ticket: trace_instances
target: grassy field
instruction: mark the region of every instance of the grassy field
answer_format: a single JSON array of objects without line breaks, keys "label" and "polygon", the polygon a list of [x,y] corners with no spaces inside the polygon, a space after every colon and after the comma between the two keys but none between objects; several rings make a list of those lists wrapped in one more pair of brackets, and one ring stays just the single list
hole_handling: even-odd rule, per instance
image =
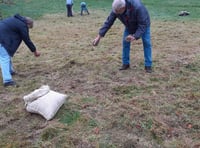
[{"label": "grassy field", "polygon": [[[151,74],[145,74],[143,64],[143,53],[141,39],[133,43],[131,51],[131,69],[126,71],[119,71],[118,69],[121,65],[121,38],[124,26],[117,21],[106,35],[101,41],[98,47],[91,46],[91,42],[96,36],[99,29],[109,13],[111,1],[93,0],[88,0],[90,15],[80,16],[79,1],[77,0],[74,6],[74,17],[70,18],[66,17],[65,1],[57,0],[45,0],[41,1],[35,0],[26,0],[22,1],[14,1],[14,4],[8,5],[0,4],[1,12],[4,17],[9,16],[16,12],[33,17],[35,20],[35,26],[30,32],[31,37],[37,48],[41,53],[41,57],[36,59],[23,43],[13,59],[14,68],[19,74],[13,77],[20,86],[17,88],[5,88],[0,85],[0,148],[7,148],[81,148],[193,148],[200,148],[200,94],[199,90],[200,86],[200,56],[199,52],[200,42],[200,18],[200,2],[196,0],[186,1],[175,1],[147,0],[143,1],[149,9],[152,20],[152,36],[154,72]],[[49,85],[51,89],[69,95],[69,97],[66,102],[60,109],[53,120],[47,121],[39,115],[28,113],[25,109],[23,97],[44,84]],[[179,17],[178,13],[182,10],[190,11],[191,15],[184,17]]]},{"label": "grassy field", "polygon": [[[44,14],[49,13],[47,14],[58,13],[63,13],[66,11],[65,4],[65,0],[13,0],[4,0],[10,2],[5,4],[0,4],[0,12],[2,13],[3,17],[5,17],[18,13],[36,18],[40,17]],[[187,17],[183,19],[192,20],[194,20],[199,19],[200,13],[200,2],[197,0],[184,1],[180,0],[169,1],[153,0],[143,0],[143,3],[147,6],[150,11],[152,18],[155,19],[177,20],[182,20],[183,18],[177,17],[178,13],[181,11],[185,10],[190,12],[191,13],[190,17]],[[96,9],[106,11],[110,11],[111,7],[112,0],[88,0],[85,2],[87,2],[89,9],[96,10]],[[80,10],[80,4],[81,0],[77,0],[75,1],[74,2],[74,7],[73,7],[75,12],[79,12]]]}]

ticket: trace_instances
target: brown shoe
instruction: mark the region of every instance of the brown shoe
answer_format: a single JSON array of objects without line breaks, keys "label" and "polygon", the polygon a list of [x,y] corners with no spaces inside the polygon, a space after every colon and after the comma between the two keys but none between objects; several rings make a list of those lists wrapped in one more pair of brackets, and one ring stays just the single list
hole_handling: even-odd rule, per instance
[{"label": "brown shoe", "polygon": [[145,66],[145,71],[148,73],[152,73],[152,67],[150,66]]},{"label": "brown shoe", "polygon": [[130,68],[130,65],[128,64],[123,64],[121,68],[118,70],[126,70]]}]

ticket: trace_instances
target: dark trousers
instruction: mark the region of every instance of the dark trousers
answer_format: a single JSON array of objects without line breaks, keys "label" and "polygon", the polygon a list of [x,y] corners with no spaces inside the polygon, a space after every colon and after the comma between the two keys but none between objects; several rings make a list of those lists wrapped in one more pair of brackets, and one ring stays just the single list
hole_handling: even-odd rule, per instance
[{"label": "dark trousers", "polygon": [[72,5],[71,4],[67,4],[66,6],[67,10],[67,16],[69,17],[73,16],[72,13]]},{"label": "dark trousers", "polygon": [[82,16],[84,11],[87,12],[88,16],[89,14],[89,12],[86,6],[81,6],[81,14]]}]

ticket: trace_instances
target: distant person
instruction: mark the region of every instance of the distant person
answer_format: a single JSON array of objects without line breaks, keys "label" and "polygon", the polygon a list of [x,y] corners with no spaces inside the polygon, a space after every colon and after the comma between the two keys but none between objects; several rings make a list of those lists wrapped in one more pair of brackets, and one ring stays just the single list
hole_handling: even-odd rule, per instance
[{"label": "distant person", "polygon": [[73,8],[73,0],[66,0],[67,16],[69,17],[73,17],[72,6]]},{"label": "distant person", "polygon": [[17,14],[11,17],[7,18],[6,18],[0,21],[0,65],[3,79],[3,83],[5,87],[8,86],[16,86],[16,84],[14,80],[13,82],[12,75],[16,74],[16,73],[13,68],[11,59],[14,55],[20,45],[23,39],[24,42],[31,51],[32,52],[33,52],[36,57],[40,56],[40,53],[37,52],[36,48],[30,39],[29,34],[29,28],[32,28],[33,26],[33,21],[31,18],[27,17],[19,16],[21,15]]},{"label": "distant person", "polygon": [[83,12],[87,12],[88,16],[89,14],[89,12],[87,8],[86,2],[82,2],[80,3],[81,9],[81,15],[83,15]]},{"label": "distant person", "polygon": [[112,10],[110,14],[102,27],[100,28],[98,36],[94,39],[93,44],[95,46],[97,46],[101,38],[104,37],[106,33],[111,27],[117,18],[123,23],[125,27],[123,35],[122,46],[123,44],[122,53],[122,61],[123,65],[122,66],[119,70],[126,70],[130,68],[130,42],[134,42],[140,38],[142,38],[144,53],[144,61],[145,71],[149,73],[153,72],[152,71],[152,48],[151,44],[150,27],[150,18],[149,14],[147,10],[140,0],[114,0],[112,4]]}]

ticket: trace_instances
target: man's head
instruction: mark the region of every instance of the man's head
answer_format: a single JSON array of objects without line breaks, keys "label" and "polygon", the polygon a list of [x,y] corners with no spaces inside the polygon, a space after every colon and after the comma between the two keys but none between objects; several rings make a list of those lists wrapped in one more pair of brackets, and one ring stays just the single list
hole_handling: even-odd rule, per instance
[{"label": "man's head", "polygon": [[27,25],[28,25],[28,28],[33,28],[33,22],[32,18],[28,17],[25,17]]},{"label": "man's head", "polygon": [[112,4],[112,8],[114,13],[118,14],[122,14],[125,10],[126,9],[126,5],[125,0],[114,0]]}]

